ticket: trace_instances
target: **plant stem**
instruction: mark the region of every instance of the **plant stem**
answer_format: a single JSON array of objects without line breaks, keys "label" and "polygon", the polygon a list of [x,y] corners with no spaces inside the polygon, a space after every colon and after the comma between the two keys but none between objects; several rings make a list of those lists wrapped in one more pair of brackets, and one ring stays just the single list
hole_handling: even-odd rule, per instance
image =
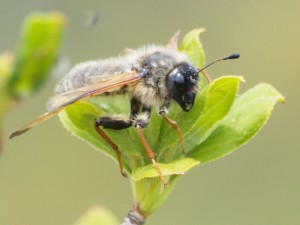
[{"label": "plant stem", "polygon": [[143,225],[146,221],[146,217],[139,212],[138,208],[134,208],[133,210],[130,210],[127,216],[128,217],[125,217],[121,225]]}]

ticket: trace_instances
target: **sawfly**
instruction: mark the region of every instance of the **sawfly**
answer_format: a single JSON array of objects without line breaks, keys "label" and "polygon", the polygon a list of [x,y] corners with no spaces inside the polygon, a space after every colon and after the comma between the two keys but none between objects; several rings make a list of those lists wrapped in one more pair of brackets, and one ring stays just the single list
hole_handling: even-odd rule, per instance
[{"label": "sawfly", "polygon": [[170,103],[175,102],[180,106],[183,111],[188,112],[193,108],[195,98],[199,88],[198,85],[200,77],[199,74],[201,72],[205,74],[203,70],[215,62],[223,60],[239,58],[239,54],[233,54],[227,57],[216,60],[201,69],[194,66],[185,54],[178,51],[177,46],[177,40],[179,33],[178,31],[166,46],[148,45],[135,50],[130,49],[126,49],[117,57],[101,60],[79,63],[70,70],[58,84],[55,89],[55,95],[48,100],[47,105],[48,112],[42,115],[32,122],[11,134],[10,138],[18,136],[26,132],[33,127],[51,118],[69,106],[79,101],[98,96],[127,94],[130,98],[130,115],[126,118],[120,118],[120,116],[108,116],[95,118],[94,127],[96,131],[112,148],[116,153],[120,169],[122,175],[126,176],[123,170],[122,152],[114,142],[104,131],[104,129],[120,130],[134,126],[146,152],[156,169],[163,184],[168,185],[156,160],[153,152],[147,142],[141,130],[148,125],[152,108],[157,109],[162,118],[174,128],[178,134],[179,140],[183,155],[185,153],[184,146],[184,142],[179,128],[176,122],[170,119],[167,114]]}]

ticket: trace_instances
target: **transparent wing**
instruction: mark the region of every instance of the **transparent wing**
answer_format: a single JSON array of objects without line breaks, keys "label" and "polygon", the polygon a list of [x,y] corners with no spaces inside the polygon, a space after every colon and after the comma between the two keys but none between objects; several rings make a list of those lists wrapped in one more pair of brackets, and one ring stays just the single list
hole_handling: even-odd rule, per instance
[{"label": "transparent wing", "polygon": [[57,114],[59,112],[65,108],[60,108],[59,110],[55,110],[55,111],[48,112],[42,115],[30,123],[14,132],[9,136],[9,139],[13,138],[17,136],[21,135],[29,130],[33,127],[51,118]]},{"label": "transparent wing", "polygon": [[[48,112],[42,115],[30,123],[11,134],[9,138],[12,138],[20,135],[26,132],[35,126],[51,118],[70,105],[78,101],[96,96],[106,92],[111,92],[119,89],[126,85],[127,86],[133,86],[142,78],[135,72],[126,73],[113,75],[111,75],[111,80],[107,79],[104,83],[103,81],[90,85],[65,93],[54,96],[49,99],[47,104],[48,108]],[[115,78],[118,77],[118,79]]]},{"label": "transparent wing", "polygon": [[136,72],[128,72],[130,73],[112,74],[114,75],[109,74],[105,75],[96,75],[87,77],[87,81],[86,81],[88,85],[96,84],[101,83],[111,83],[119,81],[123,79],[127,79],[129,76],[136,75]]},{"label": "transparent wing", "polygon": [[91,78],[93,83],[93,84],[88,85],[71,91],[56,95],[50,98],[47,103],[47,108],[49,112],[57,109],[66,105],[68,105],[80,100],[102,94],[102,93],[107,92],[112,92],[117,90],[126,85],[132,85],[142,78],[135,72],[130,72],[128,73],[117,74],[113,75],[95,76],[89,78],[91,83]]}]

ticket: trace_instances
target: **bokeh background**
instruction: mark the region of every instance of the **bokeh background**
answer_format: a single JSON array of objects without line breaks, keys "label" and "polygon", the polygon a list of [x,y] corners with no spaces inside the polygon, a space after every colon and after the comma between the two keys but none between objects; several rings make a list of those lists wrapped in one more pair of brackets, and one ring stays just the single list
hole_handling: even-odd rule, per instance
[{"label": "bokeh background", "polygon": [[[178,28],[184,33],[199,27],[204,27],[208,30],[202,37],[208,61],[233,52],[241,52],[241,60],[218,64],[208,70],[213,77],[232,74],[243,75],[247,82],[241,86],[241,92],[260,82],[269,82],[285,95],[287,103],[277,106],[267,125],[252,141],[233,154],[215,162],[194,169],[182,178],[176,188],[162,208],[149,218],[147,224],[178,224],[249,225],[257,224],[272,225],[292,225],[300,223],[300,150],[299,146],[300,122],[299,88],[300,76],[300,0],[279,1],[263,0],[242,1],[234,0],[225,1],[195,0],[186,1],[158,0],[86,1],[32,0],[0,0],[0,52],[14,48],[22,21],[26,15],[33,11],[62,11],[68,18],[68,24],[60,50],[61,54],[69,58],[71,65],[91,59],[104,58],[115,55],[125,47],[136,47],[150,43],[165,44]],[[11,141],[6,140],[4,151],[0,158],[0,225],[38,225],[71,224],[93,205],[103,205],[113,211],[121,221],[133,204],[130,182],[119,175],[118,166],[112,161],[86,144],[67,133],[56,118],[36,128],[26,135]],[[45,102],[52,93],[58,77],[50,77],[47,84],[38,94],[27,100],[5,118],[5,140],[10,133],[45,111]],[[100,20],[93,29],[85,26],[90,16],[100,11]]]}]

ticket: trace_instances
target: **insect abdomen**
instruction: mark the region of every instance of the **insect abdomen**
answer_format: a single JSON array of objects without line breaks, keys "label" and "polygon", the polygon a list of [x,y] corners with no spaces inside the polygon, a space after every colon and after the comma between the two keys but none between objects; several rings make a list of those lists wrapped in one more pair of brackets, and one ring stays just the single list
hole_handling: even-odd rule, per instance
[{"label": "insect abdomen", "polygon": [[[109,79],[109,75],[113,77],[114,74],[118,74],[128,72],[130,72],[132,68],[131,64],[126,62],[125,60],[121,61],[120,58],[113,59],[95,61],[91,61],[83,63],[77,64],[61,81],[55,88],[55,94],[59,94],[74,90],[94,83],[92,77],[107,76]],[[116,92],[112,90],[111,93]]]}]

